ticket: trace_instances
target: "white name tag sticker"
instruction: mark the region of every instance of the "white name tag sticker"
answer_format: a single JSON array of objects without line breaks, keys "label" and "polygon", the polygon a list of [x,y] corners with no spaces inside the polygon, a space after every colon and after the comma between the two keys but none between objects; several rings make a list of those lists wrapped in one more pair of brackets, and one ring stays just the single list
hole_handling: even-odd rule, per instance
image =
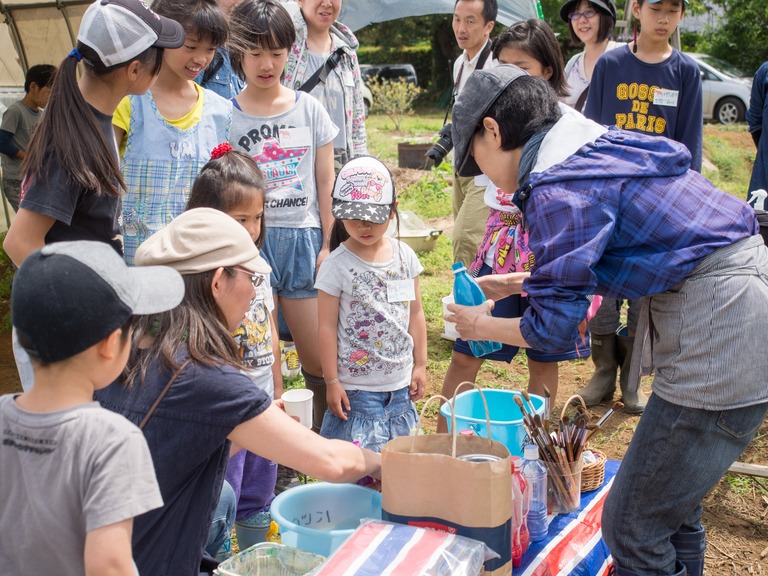
[{"label": "white name tag sticker", "polygon": [[655,88],[654,93],[654,98],[653,102],[655,105],[664,106],[677,107],[678,101],[679,91],[675,90]]},{"label": "white name tag sticker", "polygon": [[300,128],[281,128],[279,132],[280,134],[280,144],[284,149],[293,148],[297,148],[312,145],[312,140],[310,130],[305,127]]},{"label": "white name tag sticker", "polygon": [[386,282],[387,292],[387,300],[391,303],[409,301],[415,300],[415,291],[413,279],[407,279],[403,280],[391,280]]}]

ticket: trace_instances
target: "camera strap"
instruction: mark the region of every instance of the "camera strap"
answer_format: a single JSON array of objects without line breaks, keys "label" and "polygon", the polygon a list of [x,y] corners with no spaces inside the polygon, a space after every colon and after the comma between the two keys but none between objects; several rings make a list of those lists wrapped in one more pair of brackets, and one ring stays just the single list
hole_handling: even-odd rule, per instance
[{"label": "camera strap", "polygon": [[344,52],[344,47],[340,47],[333,51],[329,56],[324,65],[317,69],[313,75],[299,88],[299,90],[307,93],[311,92],[320,81],[324,82],[328,75],[339,63]]},{"label": "camera strap", "polygon": [[[450,101],[447,106],[443,124],[445,125],[457,97],[459,87],[464,69],[462,64],[455,81]],[[492,43],[489,38],[486,43],[478,58],[475,68],[475,70],[482,70],[487,60],[491,53]]]}]

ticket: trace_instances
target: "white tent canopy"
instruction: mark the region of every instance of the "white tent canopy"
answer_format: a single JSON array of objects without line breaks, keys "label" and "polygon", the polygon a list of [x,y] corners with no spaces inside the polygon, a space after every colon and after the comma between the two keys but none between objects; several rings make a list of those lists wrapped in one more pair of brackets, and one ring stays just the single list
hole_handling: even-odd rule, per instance
[{"label": "white tent canopy", "polygon": [[[0,13],[4,19],[0,26],[0,86],[22,86],[24,81],[24,71],[32,65],[46,63],[58,65],[74,45],[82,15],[92,0],[0,0]],[[340,20],[355,30],[370,24],[404,17],[443,13],[452,13],[455,0],[344,0]],[[536,16],[535,0],[499,0],[499,22],[506,24]]]},{"label": "white tent canopy", "polygon": [[[371,24],[407,17],[434,14],[452,14],[456,0],[344,0],[339,20],[353,30],[357,30]],[[497,21],[507,26],[519,21],[537,17],[536,0],[499,0]]]}]

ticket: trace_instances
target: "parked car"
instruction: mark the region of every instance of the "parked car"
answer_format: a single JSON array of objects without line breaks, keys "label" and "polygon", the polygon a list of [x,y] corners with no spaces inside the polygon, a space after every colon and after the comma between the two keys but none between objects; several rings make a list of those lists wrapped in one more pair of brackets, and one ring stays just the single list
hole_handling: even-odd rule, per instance
[{"label": "parked car", "polygon": [[366,83],[374,79],[387,80],[396,80],[403,79],[408,82],[418,86],[418,81],[416,71],[412,64],[380,64],[372,65],[362,64],[360,67],[363,78]]},{"label": "parked car", "polygon": [[700,69],[702,77],[703,114],[704,120],[713,120],[723,124],[731,124],[744,121],[750,98],[752,79],[736,68],[724,61],[705,54],[691,53],[685,53],[695,60]]}]

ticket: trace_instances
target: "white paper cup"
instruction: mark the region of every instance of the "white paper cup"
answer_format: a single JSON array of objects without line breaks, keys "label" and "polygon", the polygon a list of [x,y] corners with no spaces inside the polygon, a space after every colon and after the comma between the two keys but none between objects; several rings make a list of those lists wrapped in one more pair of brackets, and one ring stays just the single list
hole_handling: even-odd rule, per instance
[{"label": "white paper cup", "polygon": [[[443,319],[444,325],[444,329],[441,335],[442,338],[447,340],[456,341],[460,336],[456,328],[456,324],[454,323],[448,322]],[[447,296],[442,298],[442,302],[443,316],[448,313],[447,305],[455,303],[453,293]]]},{"label": "white paper cup", "polygon": [[301,424],[308,428],[312,428],[313,416],[313,391],[308,389],[299,388],[285,391],[281,397],[284,404],[286,413],[291,416],[298,417]]}]

